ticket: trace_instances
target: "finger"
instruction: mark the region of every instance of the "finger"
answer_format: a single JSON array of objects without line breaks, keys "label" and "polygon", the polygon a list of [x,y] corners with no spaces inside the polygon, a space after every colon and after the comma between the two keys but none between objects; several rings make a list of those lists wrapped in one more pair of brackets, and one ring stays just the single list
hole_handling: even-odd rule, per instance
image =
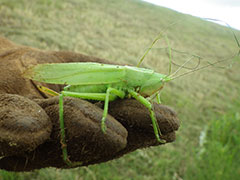
[{"label": "finger", "polygon": [[[127,143],[127,131],[121,124],[112,117],[108,115],[106,123],[107,129],[105,135],[101,129],[102,109],[86,101],[74,98],[64,98],[64,117],[66,133],[68,154],[71,161],[75,162],[77,161],[81,161],[82,165],[86,165],[103,162],[111,156],[124,149]],[[51,137],[51,139],[40,146],[33,151],[24,156],[13,156],[4,158],[0,160],[0,167],[8,170],[21,171],[29,171],[34,169],[38,169],[51,166],[61,168],[69,168],[63,160],[60,140],[59,125],[59,117],[58,113],[59,111],[58,96],[54,98],[37,100],[39,105],[44,109],[51,119],[53,126]]]},{"label": "finger", "polygon": [[[94,164],[107,161],[111,159],[117,158],[127,153],[137,149],[154,145],[158,145],[155,138],[151,125],[151,121],[148,116],[149,114],[147,110],[145,111],[141,104],[134,100],[126,100],[113,102],[110,106],[110,113],[115,114],[117,119],[128,129],[127,146],[126,146],[125,142],[119,144],[115,143],[117,149],[114,149],[114,141],[119,141],[119,137],[108,131],[106,135],[110,135],[110,143],[104,142],[106,141],[105,136],[95,140],[90,144],[88,138],[90,134],[85,134],[81,131],[85,131],[91,133],[97,129],[100,130],[100,122],[95,123],[98,126],[92,126],[93,128],[84,126],[84,123],[79,122],[78,118],[82,117],[82,110],[85,117],[86,116],[92,116],[90,119],[100,120],[102,115],[102,111],[94,107],[87,102],[77,99],[67,98],[71,100],[66,102],[65,103],[66,128],[69,135],[68,140],[68,147],[72,160],[79,161],[77,160],[82,160],[84,165]],[[9,170],[13,170],[13,166],[15,171],[26,171],[51,166],[62,168],[66,166],[62,159],[61,148],[59,136],[58,119],[58,98],[52,98],[47,100],[39,100],[39,104],[44,108],[52,119],[54,124],[53,132],[51,136],[51,140],[38,147],[34,152],[30,153],[26,157],[18,156],[13,156],[1,159],[0,161],[1,167]],[[162,128],[164,136],[163,138],[169,142],[175,140],[175,132],[180,124],[175,114],[171,109],[164,106],[157,106],[155,109],[158,122]],[[113,120],[114,126],[107,124],[108,127],[118,134],[121,134],[121,129],[122,127]],[[72,112],[73,112],[79,117],[76,119]],[[77,111],[73,110],[72,107],[79,109]],[[92,120],[85,124],[92,124]],[[81,113],[76,113],[80,109],[81,109]],[[94,114],[92,114],[94,109],[96,110]],[[126,134],[121,136],[126,138]],[[103,133],[100,133],[96,138]]]},{"label": "finger", "polygon": [[[127,129],[128,133],[128,140],[127,138],[128,143],[125,149],[118,153],[118,156],[125,153],[133,151],[139,148],[145,148],[151,146],[160,145],[157,141],[153,130],[152,123],[149,113],[146,107],[137,101],[132,99],[128,99],[126,100],[120,100],[112,102],[111,101],[109,113],[119,121]],[[157,120],[160,128],[163,135],[161,138],[165,139],[167,142],[171,142],[175,140],[175,132],[179,127],[179,120],[176,114],[173,110],[166,106],[154,104],[154,108]]]},{"label": "finger", "polygon": [[4,94],[0,94],[0,157],[2,157],[19,154],[23,154],[29,152],[33,150],[38,146],[43,143],[50,138],[51,128],[52,130],[52,125],[49,118],[42,108],[34,102],[28,99],[18,95]]}]

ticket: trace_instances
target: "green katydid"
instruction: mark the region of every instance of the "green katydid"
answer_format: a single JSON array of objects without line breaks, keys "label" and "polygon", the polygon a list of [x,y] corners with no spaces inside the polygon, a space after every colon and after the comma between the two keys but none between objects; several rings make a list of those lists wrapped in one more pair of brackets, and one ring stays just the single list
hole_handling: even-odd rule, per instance
[{"label": "green katydid", "polygon": [[[55,63],[51,64],[40,64],[32,67],[25,72],[24,76],[33,80],[48,83],[69,85],[64,88],[64,89],[59,95],[59,113],[61,137],[63,156],[64,161],[70,166],[74,166],[77,164],[70,161],[68,157],[65,135],[63,112],[63,97],[66,96],[75,97],[83,99],[105,101],[103,114],[101,124],[102,131],[106,133],[106,127],[105,123],[107,115],[109,101],[113,101],[118,98],[122,99],[130,96],[134,98],[144,105],[149,110],[155,135],[158,142],[165,143],[165,140],[161,139],[160,140],[161,132],[156,119],[152,104],[146,97],[158,94],[163,87],[164,83],[177,77],[174,77],[154,72],[153,70],[128,66],[122,66],[94,63]],[[41,87],[44,92],[54,95],[58,94],[44,87]]]},{"label": "green katydid", "polygon": [[[68,158],[67,152],[67,148],[65,140],[65,135],[63,113],[63,97],[67,96],[93,100],[105,101],[103,115],[101,123],[102,132],[106,132],[106,128],[105,123],[107,115],[109,101],[112,101],[119,97],[123,99],[129,96],[129,95],[137,100],[148,108],[152,122],[155,135],[157,140],[161,143],[165,143],[165,141],[161,139],[160,140],[161,132],[156,120],[152,105],[145,97],[148,97],[158,92],[163,87],[164,83],[172,79],[169,76],[157,73],[152,70],[141,68],[126,66],[120,66],[95,63],[60,63],[56,64],[39,64],[27,70],[24,74],[24,76],[34,80],[47,83],[62,84],[68,84],[60,94],[59,97],[59,115],[60,123],[62,148],[64,161],[71,166],[72,164]],[[44,88],[46,93],[49,93],[55,95],[51,90]]]}]

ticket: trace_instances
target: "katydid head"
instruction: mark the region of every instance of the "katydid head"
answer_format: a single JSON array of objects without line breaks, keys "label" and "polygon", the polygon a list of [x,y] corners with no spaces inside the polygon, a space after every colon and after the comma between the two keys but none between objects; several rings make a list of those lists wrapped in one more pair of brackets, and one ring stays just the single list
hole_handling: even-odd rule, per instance
[{"label": "katydid head", "polygon": [[151,77],[145,82],[144,82],[140,88],[139,92],[142,96],[147,97],[148,97],[154,94],[162,89],[164,85],[164,83],[170,81],[172,78],[166,75],[158,73],[153,73]]}]

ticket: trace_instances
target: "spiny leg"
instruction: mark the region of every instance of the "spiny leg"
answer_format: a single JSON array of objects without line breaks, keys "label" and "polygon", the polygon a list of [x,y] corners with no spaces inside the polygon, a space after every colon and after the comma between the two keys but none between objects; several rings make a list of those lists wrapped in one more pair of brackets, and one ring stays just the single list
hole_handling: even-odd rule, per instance
[{"label": "spiny leg", "polygon": [[161,104],[161,100],[160,95],[161,95],[161,91],[159,91],[157,92],[149,98],[146,98],[150,101],[148,102],[153,102],[156,98],[156,102],[159,104]]},{"label": "spiny leg", "polygon": [[71,166],[72,162],[69,160],[67,150],[67,146],[65,136],[64,118],[63,117],[63,94],[60,94],[59,97],[59,113],[60,127],[61,143],[62,147],[61,145],[63,155],[63,159],[66,163],[67,165]]},{"label": "spiny leg", "polygon": [[67,151],[67,147],[65,137],[64,118],[63,120],[63,95],[62,93],[60,94],[48,88],[43,86],[37,85],[37,88],[42,92],[49,95],[54,96],[58,96],[59,94],[59,113],[60,129],[60,134],[61,142],[60,140],[63,157],[64,162],[65,161],[68,166],[72,166],[76,164],[74,162],[74,164],[69,160]]},{"label": "spiny leg", "polygon": [[161,104],[161,100],[160,95],[161,95],[161,91],[160,90],[157,94],[157,98],[156,96],[157,100],[157,103],[160,104]]},{"label": "spiny leg", "polygon": [[[83,164],[80,162],[71,162],[69,158],[68,157],[67,147],[66,140],[64,120],[64,116],[63,101],[63,97],[66,96],[75,97],[84,99],[101,100],[99,101],[105,100],[106,94],[104,93],[78,93],[74,92],[62,91],[62,92],[59,96],[59,115],[60,127],[61,143],[62,147],[63,159],[69,167],[70,166],[75,166]],[[112,95],[110,95],[109,98],[110,101],[114,100],[116,97]]]},{"label": "spiny leg", "polygon": [[106,132],[106,127],[105,123],[108,111],[109,99],[110,93],[111,93],[121,98],[121,99],[125,97],[125,92],[120,90],[118,90],[114,88],[109,87],[106,92],[106,96],[104,105],[104,109],[101,123],[101,128],[104,133]]},{"label": "spiny leg", "polygon": [[162,135],[156,119],[155,114],[153,110],[152,105],[148,100],[136,92],[132,90],[128,90],[129,94],[146,107],[147,107],[150,113],[150,116],[152,121],[154,133],[158,142],[162,143],[166,143],[166,141],[161,139],[159,135]]}]

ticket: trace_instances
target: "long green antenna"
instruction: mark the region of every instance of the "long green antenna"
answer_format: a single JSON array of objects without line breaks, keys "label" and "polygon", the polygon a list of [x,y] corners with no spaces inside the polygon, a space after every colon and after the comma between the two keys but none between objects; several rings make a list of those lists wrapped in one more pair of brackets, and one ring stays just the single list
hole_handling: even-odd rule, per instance
[{"label": "long green antenna", "polygon": [[235,33],[234,33],[233,29],[229,24],[224,21],[216,19],[210,18],[201,18],[201,19],[209,21],[214,21],[224,23],[230,30],[233,35],[234,38],[239,48],[239,50],[237,56],[239,56],[240,54],[240,44],[237,38]]},{"label": "long green antenna", "polygon": [[161,31],[159,34],[155,39],[150,46],[146,51],[142,57],[137,65],[138,68],[142,62],[143,61],[145,57],[149,52],[157,41],[163,37],[163,35]]},{"label": "long green antenna", "polygon": [[[143,61],[145,57],[149,52],[158,40],[159,40],[163,37],[165,36],[166,37],[166,41],[169,46],[169,42],[166,35],[164,35],[164,34],[168,28],[182,21],[184,20],[182,19],[179,20],[179,21],[171,23],[168,27],[165,28],[165,30],[161,31],[151,44],[149,48],[146,50],[144,54],[141,58],[137,65],[138,68],[142,62]],[[170,55],[171,57],[171,51],[169,48]],[[171,63],[171,60],[170,61]],[[171,68],[171,65],[170,66]]]},{"label": "long green antenna", "polygon": [[[194,57],[193,56],[191,57],[180,66],[173,74],[169,75],[170,78],[179,72],[184,66],[185,65],[193,59]],[[194,70],[195,70],[195,69],[194,68]]]},{"label": "long green antenna", "polygon": [[[239,56],[239,52],[238,54],[234,56],[231,58],[222,60],[212,63],[208,62],[209,64],[205,66],[197,68],[192,70],[179,75],[174,77],[171,77],[171,80],[176,79],[180,77],[184,76],[193,72],[204,69],[210,66],[213,66],[222,62],[227,61],[237,56]],[[188,61],[190,60],[186,61],[183,65],[187,62],[190,62]],[[175,72],[174,74],[176,74]]]},{"label": "long green antenna", "polygon": [[172,47],[171,49],[170,44],[167,36],[165,36],[165,40],[166,40],[168,46],[169,58],[169,68],[168,77],[171,73],[172,65]]},{"label": "long green antenna", "polygon": [[229,59],[225,59],[212,63],[208,62],[209,64],[205,66],[197,68],[194,69],[187,72],[174,77],[171,77],[181,70],[184,66],[186,64],[190,61],[193,57],[192,57],[180,66],[174,73],[169,76],[171,79],[172,80],[186,75],[196,71],[204,69],[210,66],[213,66],[222,62],[227,61],[231,59],[234,59],[234,57],[240,56],[240,44],[235,33],[234,32],[232,27],[227,23],[223,21],[215,19],[209,18],[202,18],[200,19],[211,21],[216,21],[221,22],[226,24],[226,25],[230,30],[233,35],[234,38],[236,42],[238,47],[239,47],[238,53],[230,58]]}]

